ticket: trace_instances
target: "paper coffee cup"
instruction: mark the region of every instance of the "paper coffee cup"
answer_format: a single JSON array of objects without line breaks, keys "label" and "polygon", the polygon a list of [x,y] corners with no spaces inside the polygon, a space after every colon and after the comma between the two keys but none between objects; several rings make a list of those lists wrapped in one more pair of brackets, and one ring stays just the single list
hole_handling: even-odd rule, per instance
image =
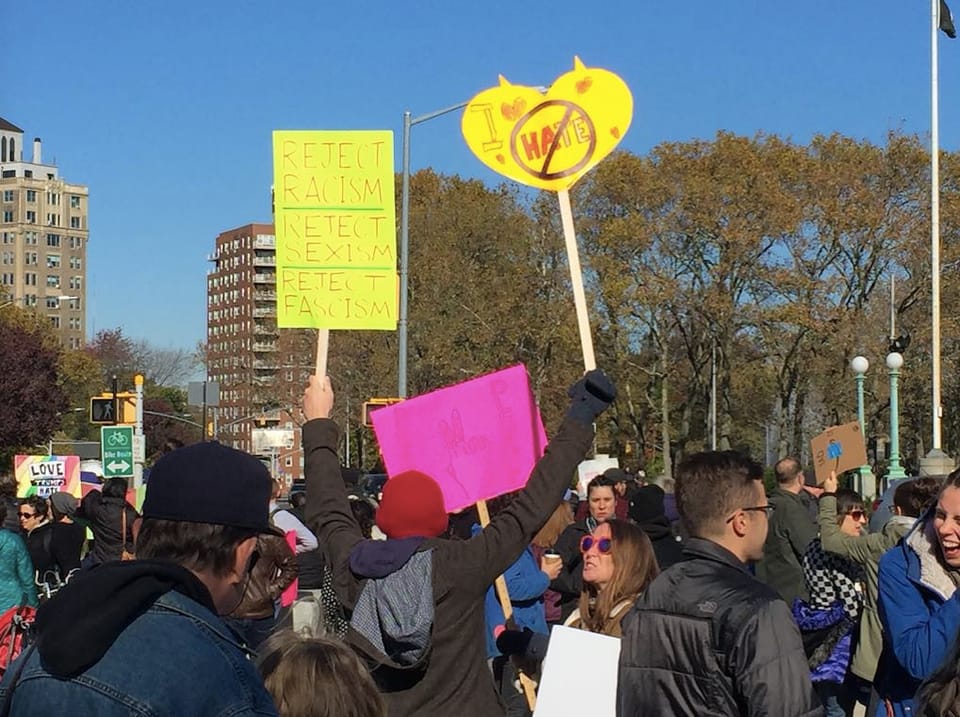
[{"label": "paper coffee cup", "polygon": [[543,557],[545,563],[549,565],[553,565],[562,560],[561,556],[555,552],[546,552]]}]

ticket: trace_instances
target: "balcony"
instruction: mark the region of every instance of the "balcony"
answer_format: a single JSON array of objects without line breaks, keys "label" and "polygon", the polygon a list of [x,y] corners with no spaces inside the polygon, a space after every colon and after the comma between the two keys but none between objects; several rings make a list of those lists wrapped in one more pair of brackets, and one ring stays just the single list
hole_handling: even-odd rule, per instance
[{"label": "balcony", "polygon": [[[274,318],[276,315],[276,310],[273,308],[253,308],[253,314],[254,318]],[[275,300],[276,296],[277,295],[273,294],[270,300]]]},{"label": "balcony", "polygon": [[253,266],[261,266],[272,267],[276,265],[276,257],[273,255],[266,256],[255,256],[253,260]]},{"label": "balcony", "polygon": [[278,350],[275,342],[253,342],[253,352],[275,352]]},{"label": "balcony", "polygon": [[273,371],[279,369],[276,359],[261,360],[254,358],[253,365],[254,370]]},{"label": "balcony", "polygon": [[258,273],[254,273],[253,279],[254,283],[262,283],[274,285],[276,281],[276,275],[273,273]]},{"label": "balcony", "polygon": [[254,322],[253,333],[256,336],[267,336],[276,337],[278,333],[277,327],[273,324],[262,322]]},{"label": "balcony", "polygon": [[267,236],[257,236],[254,240],[254,249],[275,249],[275,237]]},{"label": "balcony", "polygon": [[254,291],[254,299],[257,301],[276,301],[277,295],[275,291]]}]

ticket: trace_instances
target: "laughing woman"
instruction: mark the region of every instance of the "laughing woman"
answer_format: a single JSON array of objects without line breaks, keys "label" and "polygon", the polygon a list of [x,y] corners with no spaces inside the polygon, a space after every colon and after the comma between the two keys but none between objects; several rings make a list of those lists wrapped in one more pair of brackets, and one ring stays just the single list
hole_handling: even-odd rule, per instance
[{"label": "laughing woman", "polygon": [[621,622],[641,593],[658,573],[657,563],[650,540],[640,528],[628,522],[612,519],[598,525],[591,534],[583,537],[580,546],[583,557],[583,586],[578,607],[564,623],[569,626],[617,637],[621,637]]}]

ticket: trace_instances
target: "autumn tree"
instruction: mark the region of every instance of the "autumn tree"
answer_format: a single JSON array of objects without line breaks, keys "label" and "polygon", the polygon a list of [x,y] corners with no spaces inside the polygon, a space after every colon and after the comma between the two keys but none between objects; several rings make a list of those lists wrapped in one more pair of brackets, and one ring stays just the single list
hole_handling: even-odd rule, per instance
[{"label": "autumn tree", "polygon": [[61,413],[67,405],[65,393],[58,381],[57,371],[59,355],[56,347],[46,342],[43,332],[27,328],[9,316],[27,312],[8,306],[0,315],[0,352],[4,369],[0,374],[0,464],[9,468],[14,453],[47,442],[61,421]]}]

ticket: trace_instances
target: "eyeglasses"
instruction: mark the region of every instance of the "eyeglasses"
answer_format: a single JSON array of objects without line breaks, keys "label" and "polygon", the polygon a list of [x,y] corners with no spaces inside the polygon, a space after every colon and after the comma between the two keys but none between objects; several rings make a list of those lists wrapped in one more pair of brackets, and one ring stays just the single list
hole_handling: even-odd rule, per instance
[{"label": "eyeglasses", "polygon": [[[768,505],[741,508],[738,512],[748,512],[763,511],[769,519],[776,507],[772,504],[766,504]],[[736,512],[724,522],[731,523],[736,516]]]},{"label": "eyeglasses", "polygon": [[612,538],[594,538],[593,536],[587,535],[582,538],[580,542],[580,549],[582,553],[586,553],[595,546],[601,554],[609,554],[612,549]]},{"label": "eyeglasses", "polygon": [[860,509],[856,509],[848,512],[847,514],[855,520],[858,521],[865,519],[866,515],[864,510]]},{"label": "eyeglasses", "polygon": [[35,517],[38,514],[34,513],[27,513],[22,512],[18,513],[19,518],[23,519]]}]

